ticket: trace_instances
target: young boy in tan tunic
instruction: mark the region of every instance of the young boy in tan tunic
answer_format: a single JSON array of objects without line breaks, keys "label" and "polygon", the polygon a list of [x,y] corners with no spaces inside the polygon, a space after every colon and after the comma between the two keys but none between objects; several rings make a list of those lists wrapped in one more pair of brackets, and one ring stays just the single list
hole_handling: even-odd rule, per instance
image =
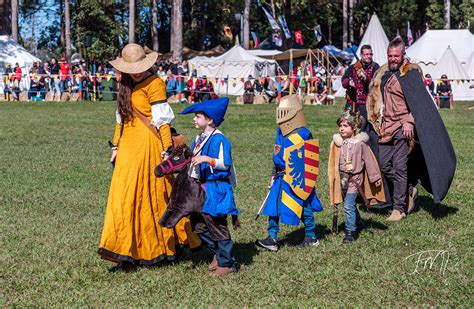
[{"label": "young boy in tan tunic", "polygon": [[[360,121],[360,116],[347,110],[343,112],[337,121],[339,128],[339,133],[334,135],[330,148],[329,167],[330,193],[331,204],[335,205],[342,202],[344,196],[345,229],[345,236],[342,243],[349,243],[353,241],[357,238],[358,229],[361,225],[361,219],[356,204],[357,198],[360,194],[365,201],[373,197],[380,199],[379,195],[383,195],[381,176],[375,157],[366,143],[368,136],[364,131],[356,135],[357,126]],[[376,188],[368,188],[369,194],[365,188],[370,186],[367,182],[374,184]]]}]

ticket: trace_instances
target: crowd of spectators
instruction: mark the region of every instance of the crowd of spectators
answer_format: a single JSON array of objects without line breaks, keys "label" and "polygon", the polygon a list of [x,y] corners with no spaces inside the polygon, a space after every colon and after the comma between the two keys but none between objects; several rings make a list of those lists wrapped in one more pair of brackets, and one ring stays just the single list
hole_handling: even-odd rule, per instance
[{"label": "crowd of spectators", "polygon": [[[48,62],[35,62],[28,72],[23,72],[18,63],[16,63],[14,68],[7,64],[3,73],[3,91],[5,100],[21,100],[21,94],[26,93],[26,97],[28,101],[32,100],[39,101],[48,99],[59,101],[64,100],[64,92],[70,97],[74,96],[78,99],[86,100],[101,99],[104,92],[104,84],[112,79],[115,75],[112,69],[102,65],[94,63],[87,65],[84,61],[73,64],[68,63],[64,57],[61,57],[59,61],[54,57]],[[117,90],[111,87],[113,91]]]}]

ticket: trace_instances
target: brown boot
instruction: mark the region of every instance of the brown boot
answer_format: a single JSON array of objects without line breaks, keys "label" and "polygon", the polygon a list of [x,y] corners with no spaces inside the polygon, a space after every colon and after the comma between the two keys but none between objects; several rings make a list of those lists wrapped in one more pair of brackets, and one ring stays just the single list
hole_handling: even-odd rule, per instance
[{"label": "brown boot", "polygon": [[410,214],[413,210],[415,206],[415,201],[417,197],[418,193],[418,191],[416,187],[414,187],[412,188],[407,200],[407,205],[405,213],[408,214]]},{"label": "brown boot", "polygon": [[393,210],[389,218],[387,218],[387,221],[394,222],[399,221],[405,218],[406,217],[405,213],[401,212],[398,210]]},{"label": "brown boot", "polygon": [[209,271],[214,271],[218,268],[218,264],[217,259],[215,254],[212,261],[208,266]]},{"label": "brown boot", "polygon": [[213,277],[219,277],[228,275],[234,272],[233,268],[231,267],[217,267],[214,271],[209,274]]}]

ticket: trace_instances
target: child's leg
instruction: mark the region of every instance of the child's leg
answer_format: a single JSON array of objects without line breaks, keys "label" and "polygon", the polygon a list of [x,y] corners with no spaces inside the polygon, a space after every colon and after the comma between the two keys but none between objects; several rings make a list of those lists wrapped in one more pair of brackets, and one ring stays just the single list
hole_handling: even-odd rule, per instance
[{"label": "child's leg", "polygon": [[[221,267],[230,267],[234,268],[235,264],[235,260],[232,256],[233,242],[230,238],[225,240],[219,240],[217,243],[218,248],[216,256],[217,258],[218,266]],[[233,270],[236,271],[236,269]]]},{"label": "child's leg", "polygon": [[270,216],[268,220],[268,229],[267,227],[268,234],[273,240],[277,240],[279,229],[279,217],[277,216]]},{"label": "child's leg", "polygon": [[217,243],[214,241],[213,241],[209,232],[210,231],[207,231],[205,232],[197,234],[203,243],[210,251],[213,255],[216,255],[217,247]]},{"label": "child's leg", "polygon": [[303,220],[305,231],[305,237],[317,238],[316,237],[315,233],[316,225],[312,209],[305,203],[304,207],[303,208]]},{"label": "child's leg", "polygon": [[356,207],[356,203],[357,193],[347,193],[345,196],[344,203],[345,223],[345,227],[346,231],[352,232],[356,232],[357,226],[356,228],[356,223],[359,217],[359,221],[360,220],[360,216]]}]

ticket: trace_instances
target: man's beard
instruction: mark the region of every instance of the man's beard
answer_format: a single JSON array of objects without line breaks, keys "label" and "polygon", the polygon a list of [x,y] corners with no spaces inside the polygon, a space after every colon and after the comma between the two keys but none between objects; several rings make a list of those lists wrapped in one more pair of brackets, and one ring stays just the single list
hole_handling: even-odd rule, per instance
[{"label": "man's beard", "polygon": [[401,65],[401,63],[389,63],[389,68],[391,71],[395,71],[398,70]]}]

